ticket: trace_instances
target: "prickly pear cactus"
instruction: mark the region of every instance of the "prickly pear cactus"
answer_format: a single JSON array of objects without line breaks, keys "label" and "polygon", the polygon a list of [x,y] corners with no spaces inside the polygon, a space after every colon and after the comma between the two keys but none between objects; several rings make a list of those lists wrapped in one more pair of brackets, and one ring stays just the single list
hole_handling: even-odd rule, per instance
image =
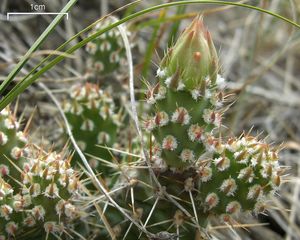
[{"label": "prickly pear cactus", "polygon": [[[113,73],[114,71],[118,70],[122,67],[127,64],[125,53],[125,49],[121,35],[117,28],[114,28],[103,34],[86,45],[86,50],[89,55],[89,65],[91,72],[95,75],[101,75],[101,76]],[[94,31],[98,31],[108,26],[113,23],[112,18],[104,18],[101,22],[97,24]],[[130,32],[127,32],[128,36],[130,35]]]},{"label": "prickly pear cactus", "polygon": [[0,176],[6,180],[10,185],[15,186],[19,186],[15,180],[20,181],[20,171],[17,169],[23,169],[23,165],[25,161],[26,149],[27,140],[26,133],[20,130],[20,124],[10,110],[8,106],[0,112]]},{"label": "prickly pear cactus", "polygon": [[[138,220],[150,231],[156,234],[165,233],[166,229],[182,239],[195,239],[206,225],[210,216],[216,216],[227,222],[231,221],[240,212],[250,211],[256,214],[264,211],[268,194],[277,190],[280,184],[282,171],[278,163],[278,156],[277,151],[266,143],[248,135],[238,138],[233,138],[215,137],[216,133],[220,128],[224,109],[222,108],[226,98],[223,93],[224,80],[218,73],[219,69],[217,55],[209,33],[203,25],[201,17],[197,17],[179,38],[174,47],[170,49],[163,60],[157,73],[159,82],[147,92],[147,100],[152,106],[152,115],[145,120],[145,128],[154,135],[154,140],[150,148],[151,167],[162,187],[158,188],[151,176],[144,170],[132,167],[127,179],[131,195],[126,193],[124,202],[131,207],[133,217],[139,208]],[[181,207],[170,201],[170,197],[178,201]],[[135,234],[134,230],[126,234]]]},{"label": "prickly pear cactus", "polygon": [[[88,83],[84,85],[77,85],[72,88],[69,95],[70,99],[65,101],[63,107],[74,136],[82,151],[89,154],[100,158],[106,160],[112,159],[111,154],[108,150],[97,146],[97,145],[112,147],[116,140],[118,127],[119,127],[121,119],[121,112],[115,114],[115,107],[114,102],[108,90],[100,90],[97,85]],[[99,172],[104,172],[109,173],[111,167],[106,166],[106,164],[94,158],[88,157],[90,165]],[[75,155],[71,163],[73,165],[80,161],[79,156]]]},{"label": "prickly pear cactus", "polygon": [[221,123],[222,113],[222,108],[224,97],[222,90],[223,84],[223,79],[218,73],[219,69],[216,51],[209,33],[204,27],[201,19],[196,18],[188,28],[183,33],[179,38],[175,46],[170,49],[164,58],[157,72],[158,82],[147,94],[147,100],[152,106],[152,112],[154,113],[145,120],[145,128],[149,131],[153,133],[157,142],[157,146],[162,158],[169,166],[180,169],[183,169],[194,164],[199,157],[205,152],[210,150],[210,139],[212,135],[212,130],[219,127]]}]

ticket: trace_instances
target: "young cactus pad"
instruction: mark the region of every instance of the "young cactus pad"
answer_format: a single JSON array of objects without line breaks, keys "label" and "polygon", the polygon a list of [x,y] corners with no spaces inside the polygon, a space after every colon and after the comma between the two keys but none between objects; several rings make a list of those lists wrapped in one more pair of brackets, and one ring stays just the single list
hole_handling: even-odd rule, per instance
[{"label": "young cactus pad", "polygon": [[27,139],[25,133],[18,128],[20,128],[20,124],[10,110],[8,106],[0,112],[0,176],[6,180],[10,185],[18,187],[18,185],[15,180],[20,181],[20,172],[17,168],[22,170],[25,160]]},{"label": "young cactus pad", "polygon": [[214,151],[212,159],[199,162],[199,167],[197,171],[199,176],[197,201],[204,208],[204,212],[214,215],[221,216],[223,221],[229,221],[232,216],[236,216],[243,211],[252,211],[257,215],[265,210],[266,206],[266,201],[268,194],[277,190],[281,182],[282,169],[279,165],[278,160],[278,151],[270,146],[266,143],[250,136],[245,136],[238,139],[234,138],[230,138],[226,143],[220,143],[219,148]]},{"label": "young cactus pad", "polygon": [[[89,67],[91,68],[92,72],[98,75],[103,75],[110,74],[117,70],[126,64],[126,60],[125,49],[123,41],[119,31],[116,27],[104,33],[86,45],[86,50],[89,55]],[[93,32],[103,29],[113,23],[112,18],[106,18],[99,22],[96,26]],[[128,36],[131,33],[127,32]]]},{"label": "young cactus pad", "polygon": [[213,128],[218,128],[221,124],[221,109],[223,104],[224,98],[222,90],[223,84],[223,78],[217,74],[219,69],[216,51],[209,33],[203,25],[201,18],[196,18],[188,28],[182,33],[174,47],[170,49],[163,60],[157,72],[157,76],[159,81],[147,94],[147,100],[152,106],[152,112],[154,113],[145,120],[145,128],[149,131],[153,133],[158,144],[159,154],[169,166],[182,169],[192,165],[204,152],[210,149],[210,140]]},{"label": "young cactus pad", "polygon": [[[118,127],[120,124],[121,113],[115,113],[115,107],[114,102],[108,90],[100,90],[98,86],[95,84],[86,83],[85,85],[77,85],[72,88],[69,95],[70,98],[64,102],[64,111],[73,133],[74,137],[82,151],[91,155],[107,160],[111,160],[111,153],[106,149],[96,146],[97,145],[112,147],[116,140]],[[109,168],[104,166],[101,162],[96,160],[91,157],[88,157],[91,165],[99,171],[97,172],[104,172],[109,170]],[[72,161],[72,166],[80,160],[79,155],[75,155]]]}]

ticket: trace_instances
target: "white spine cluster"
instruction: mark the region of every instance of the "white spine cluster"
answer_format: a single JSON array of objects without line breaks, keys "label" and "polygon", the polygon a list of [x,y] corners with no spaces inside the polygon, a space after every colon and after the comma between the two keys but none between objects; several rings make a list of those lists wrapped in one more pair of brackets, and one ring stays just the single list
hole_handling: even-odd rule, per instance
[{"label": "white spine cluster", "polygon": [[181,124],[182,125],[188,125],[190,123],[191,117],[188,112],[186,108],[182,107],[180,107],[175,110],[175,111],[172,115],[172,122]]},{"label": "white spine cluster", "polygon": [[175,137],[171,135],[166,136],[163,140],[162,144],[162,148],[166,150],[173,151],[177,148],[178,144],[178,143]]}]

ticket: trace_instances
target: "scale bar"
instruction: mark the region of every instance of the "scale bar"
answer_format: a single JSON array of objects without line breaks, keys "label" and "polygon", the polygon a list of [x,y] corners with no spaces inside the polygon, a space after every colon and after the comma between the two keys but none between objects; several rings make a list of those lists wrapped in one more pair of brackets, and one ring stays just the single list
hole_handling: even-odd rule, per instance
[{"label": "scale bar", "polygon": [[68,20],[69,19],[69,15],[68,13],[52,12],[10,12],[8,13],[7,14],[7,20],[9,20],[9,17],[12,15],[66,15],[66,19]]}]

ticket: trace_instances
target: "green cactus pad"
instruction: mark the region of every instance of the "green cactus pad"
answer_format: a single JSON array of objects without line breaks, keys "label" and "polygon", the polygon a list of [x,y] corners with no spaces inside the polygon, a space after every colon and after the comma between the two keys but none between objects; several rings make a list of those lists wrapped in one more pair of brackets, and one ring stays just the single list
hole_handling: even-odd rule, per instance
[{"label": "green cactus pad", "polygon": [[16,181],[20,181],[20,171],[16,168],[23,169],[23,165],[25,161],[25,157],[27,154],[26,146],[27,144],[27,134],[20,130],[20,124],[10,110],[9,106],[0,112],[0,176],[4,178],[8,183],[14,187],[19,187]]},{"label": "green cactus pad", "polygon": [[[152,105],[153,115],[148,117],[145,121],[144,125],[147,130],[153,133],[160,149],[159,153],[169,166],[178,168],[182,168],[193,165],[193,164],[203,153],[211,148],[210,139],[212,130],[219,127],[221,123],[221,118],[222,112],[211,99],[204,96],[194,99],[190,93],[184,89],[176,91],[169,88],[161,81],[159,84],[159,88],[165,88],[166,93],[163,98],[160,95],[158,100],[156,96],[155,103]],[[214,88],[205,90],[213,94],[216,98],[223,94]],[[217,105],[221,105],[223,99],[217,99]]]},{"label": "green cactus pad", "polygon": [[[112,147],[116,141],[118,128],[120,124],[121,117],[121,113],[115,113],[115,107],[114,102],[108,90],[101,91],[97,85],[88,83],[84,85],[77,85],[72,88],[69,95],[70,99],[66,100],[63,107],[74,137],[82,151],[89,154],[103,159],[108,161],[112,159],[111,153],[106,149],[98,147],[97,145]],[[88,157],[91,166],[99,172],[104,172],[109,173],[111,168],[99,161],[91,157]],[[80,161],[79,155],[75,155],[72,161],[73,166]]]}]

